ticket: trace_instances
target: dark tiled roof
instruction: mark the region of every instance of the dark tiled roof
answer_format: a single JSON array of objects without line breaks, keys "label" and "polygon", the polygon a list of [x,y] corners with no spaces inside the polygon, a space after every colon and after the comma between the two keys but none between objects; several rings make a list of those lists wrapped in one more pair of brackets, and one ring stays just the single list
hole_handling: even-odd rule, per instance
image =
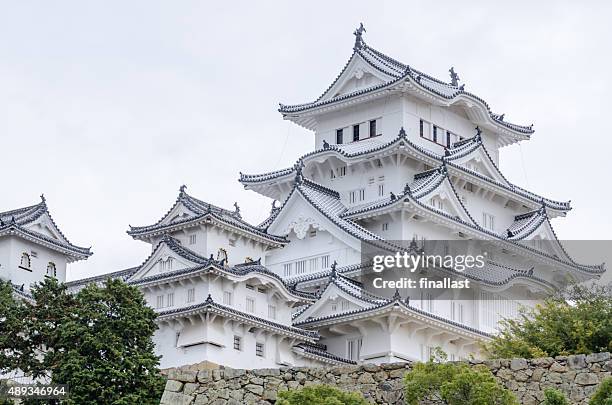
[{"label": "dark tiled roof", "polygon": [[185,307],[162,311],[158,312],[158,318],[164,318],[187,313],[210,312],[237,317],[251,322],[255,324],[260,325],[279,331],[303,337],[309,340],[317,340],[319,337],[318,333],[293,326],[285,325],[252,315],[215,302],[213,301],[211,296],[209,295],[205,302]]},{"label": "dark tiled roof", "polygon": [[409,305],[410,304],[396,297],[373,306],[358,309],[345,312],[307,319],[302,321],[294,322],[295,326],[316,327],[316,323],[332,320],[339,320],[346,317],[351,317],[357,315],[367,316],[367,314],[386,310],[401,310],[411,312],[422,315],[434,320],[440,321],[446,324],[486,337],[490,337],[491,335],[474,328],[445,318]]},{"label": "dark tiled roof", "polygon": [[110,279],[119,279],[125,282],[141,267],[137,267],[133,267],[113,272],[81,279],[75,280],[70,281],[65,283],[68,288],[83,286],[94,283],[98,283],[103,282]]},{"label": "dark tiled roof", "polygon": [[[128,234],[134,237],[141,237],[153,234],[162,233],[177,226],[186,225],[206,220],[215,220],[221,223],[250,233],[276,243],[286,243],[285,239],[274,235],[268,234],[265,229],[254,226],[243,220],[238,210],[234,211],[230,211],[205,202],[191,196],[186,193],[184,187],[182,187],[175,203],[161,219],[152,225],[144,226],[130,227]],[[178,204],[182,204],[195,214],[181,218],[166,224],[162,223]]]},{"label": "dark tiled roof", "polygon": [[[463,86],[458,86],[444,82],[402,63],[363,43],[360,47],[355,49],[348,62],[334,81],[318,99],[313,102],[294,105],[280,105],[279,111],[284,114],[296,113],[350,99],[382,89],[391,87],[401,82],[408,81],[419,88],[447,100],[451,100],[461,97],[466,97],[483,105],[489,115],[491,122],[523,135],[528,136],[534,132],[532,126],[525,126],[514,124],[504,121],[501,115],[493,113],[486,101],[472,93],[465,91]],[[372,86],[345,94],[325,98],[347,68],[351,60],[357,56],[361,57],[364,61],[377,70],[387,75],[390,79],[380,84]]]},{"label": "dark tiled roof", "polygon": [[321,345],[312,344],[306,343],[301,343],[294,346],[294,349],[297,349],[305,353],[312,355],[314,358],[324,362],[330,362],[336,364],[349,364],[353,365],[357,364],[357,362],[332,354],[321,348]]},{"label": "dark tiled roof", "polygon": [[[58,249],[58,248],[70,256],[78,260],[85,259],[93,254],[89,248],[80,247],[71,243],[61,231],[53,219],[48,209],[45,198],[41,195],[41,202],[35,205],[8,211],[0,212],[0,236],[10,234],[18,235],[24,238],[38,240],[39,242],[46,243]],[[26,227],[40,218],[44,213],[48,216],[61,239],[56,239],[32,230]]]}]

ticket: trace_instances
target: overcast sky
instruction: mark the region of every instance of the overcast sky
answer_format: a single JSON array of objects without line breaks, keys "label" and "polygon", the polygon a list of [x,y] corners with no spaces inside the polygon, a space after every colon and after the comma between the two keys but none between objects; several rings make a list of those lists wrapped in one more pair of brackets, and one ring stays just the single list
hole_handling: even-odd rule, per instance
[{"label": "overcast sky", "polygon": [[313,134],[281,119],[277,104],[313,101],[331,82],[351,55],[354,29],[363,20],[366,43],[421,70],[447,81],[449,66],[454,66],[468,90],[484,98],[495,112],[505,113],[508,122],[536,124],[532,140],[502,150],[501,169],[512,181],[549,198],[572,201],[573,209],[567,217],[553,222],[561,239],[608,239],[612,223],[610,181],[611,170],[610,95],[612,90],[610,2],[507,2],[500,8],[490,1],[399,1],[215,2],[193,1],[0,1],[0,120],[2,185],[0,211],[36,203],[44,192],[56,223],[74,244],[94,247],[91,259],[70,266],[69,280],[140,265],[151,248],[127,236],[128,225],[146,225],[157,221],[172,205],[183,183],[192,195],[228,208],[238,200],[246,219],[258,222],[268,214],[270,201],[246,190],[237,182],[238,172],[255,173],[291,166],[299,156],[313,149]]}]

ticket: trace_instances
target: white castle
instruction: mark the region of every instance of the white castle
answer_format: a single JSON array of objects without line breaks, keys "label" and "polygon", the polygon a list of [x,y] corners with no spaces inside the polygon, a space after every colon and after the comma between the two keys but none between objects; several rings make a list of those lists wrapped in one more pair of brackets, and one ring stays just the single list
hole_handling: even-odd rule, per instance
[{"label": "white castle", "polygon": [[[605,267],[575,263],[556,238],[550,219],[567,215],[571,204],[548,199],[510,183],[499,170],[499,149],[530,138],[533,127],[513,124],[491,110],[485,101],[466,90],[452,67],[448,83],[429,76],[378,51],[364,43],[362,25],[356,31],[353,52],[343,69],[318,99],[310,103],[279,106],[282,117],[314,132],[316,149],[299,158],[293,167],[257,175],[240,174],[243,186],[273,200],[270,216],[257,226],[243,221],[238,204],[230,211],[195,198],[182,186],[175,204],[153,225],[131,227],[127,234],[152,246],[151,254],[140,266],[67,284],[72,291],[113,277],[138,287],[158,314],[155,341],[163,368],[207,361],[236,368],[254,368],[305,365],[373,363],[428,359],[434,348],[442,348],[452,360],[479,355],[480,342],[489,339],[500,319],[516,315],[519,302],[538,299],[570,282],[599,278]],[[473,285],[468,291],[444,290],[436,296],[429,292],[400,290],[377,294],[364,290],[362,252],[363,244],[394,251],[399,240],[411,241],[415,250],[426,241],[485,241],[488,255],[485,267],[464,272]],[[44,199],[40,204],[0,214],[0,277],[11,280],[18,295],[27,299],[30,284],[48,276],[65,280],[67,262],[88,258],[90,251],[70,244],[51,219]]]}]

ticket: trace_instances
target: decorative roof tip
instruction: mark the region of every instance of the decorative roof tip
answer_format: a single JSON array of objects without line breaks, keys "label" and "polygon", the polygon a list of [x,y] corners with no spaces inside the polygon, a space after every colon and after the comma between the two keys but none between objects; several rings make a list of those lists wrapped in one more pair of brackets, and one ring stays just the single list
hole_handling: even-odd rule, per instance
[{"label": "decorative roof tip", "polygon": [[234,212],[237,217],[241,218],[240,208],[237,202],[233,202],[235,203],[233,204],[235,209]]},{"label": "decorative roof tip", "polygon": [[399,292],[399,289],[397,288],[396,287],[395,292],[392,298],[392,299],[396,301],[401,301],[401,296]]},{"label": "decorative roof tip", "polygon": [[391,190],[390,195],[390,197],[391,201],[395,201],[397,198],[397,197]]},{"label": "decorative roof tip", "polygon": [[365,43],[363,39],[363,33],[367,31],[366,30],[363,25],[363,23],[360,23],[359,27],[354,31],[353,35],[355,35],[355,40],[354,51],[356,51],[362,48],[365,44]]},{"label": "decorative roof tip", "polygon": [[205,303],[213,303],[213,300],[210,293],[209,293],[205,301]]},{"label": "decorative roof tip", "polygon": [[323,140],[323,148],[326,150],[330,148],[330,144],[325,140]]},{"label": "decorative roof tip", "polygon": [[499,121],[504,121],[505,113],[503,113],[499,115],[498,118]]},{"label": "decorative roof tip", "polygon": [[460,79],[458,74],[454,71],[454,67],[451,67],[449,70],[450,75],[451,79],[451,85],[457,87]]},{"label": "decorative roof tip", "polygon": [[400,129],[398,136],[399,137],[406,137],[406,132],[403,126]]},{"label": "decorative roof tip", "polygon": [[336,266],[337,268],[337,261],[334,260],[334,261],[331,266],[330,279],[332,279],[332,280],[336,279],[338,274],[337,273]]},{"label": "decorative roof tip", "polygon": [[44,204],[46,203],[46,199],[44,195],[44,193],[40,195],[41,202]]}]

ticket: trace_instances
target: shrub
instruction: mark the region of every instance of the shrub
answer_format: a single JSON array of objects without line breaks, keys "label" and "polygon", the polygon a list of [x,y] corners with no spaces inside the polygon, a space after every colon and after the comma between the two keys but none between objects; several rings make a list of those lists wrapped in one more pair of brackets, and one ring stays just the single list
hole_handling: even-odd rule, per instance
[{"label": "shrub", "polygon": [[589,405],[612,405],[612,377],[603,380],[594,395],[590,400]]},{"label": "shrub", "polygon": [[368,403],[361,393],[348,393],[333,387],[324,385],[318,385],[295,390],[284,391],[279,393],[276,405],[367,405]]},{"label": "shrub", "polygon": [[439,363],[431,360],[426,363],[416,363],[411,371],[405,375],[405,390],[406,402],[411,405],[416,405],[423,401],[441,401],[449,405],[519,405],[513,394],[498,383],[488,369],[482,365],[471,368],[466,363]]},{"label": "shrub", "polygon": [[560,390],[549,388],[544,391],[545,398],[541,405],[569,405],[568,401],[564,394]]},{"label": "shrub", "polygon": [[508,358],[519,357],[526,358],[604,352],[612,350],[612,286],[587,286],[577,285],[546,299],[543,303],[532,309],[522,309],[518,319],[506,319],[501,322],[501,331],[491,342],[485,345],[485,350],[491,358]]}]

